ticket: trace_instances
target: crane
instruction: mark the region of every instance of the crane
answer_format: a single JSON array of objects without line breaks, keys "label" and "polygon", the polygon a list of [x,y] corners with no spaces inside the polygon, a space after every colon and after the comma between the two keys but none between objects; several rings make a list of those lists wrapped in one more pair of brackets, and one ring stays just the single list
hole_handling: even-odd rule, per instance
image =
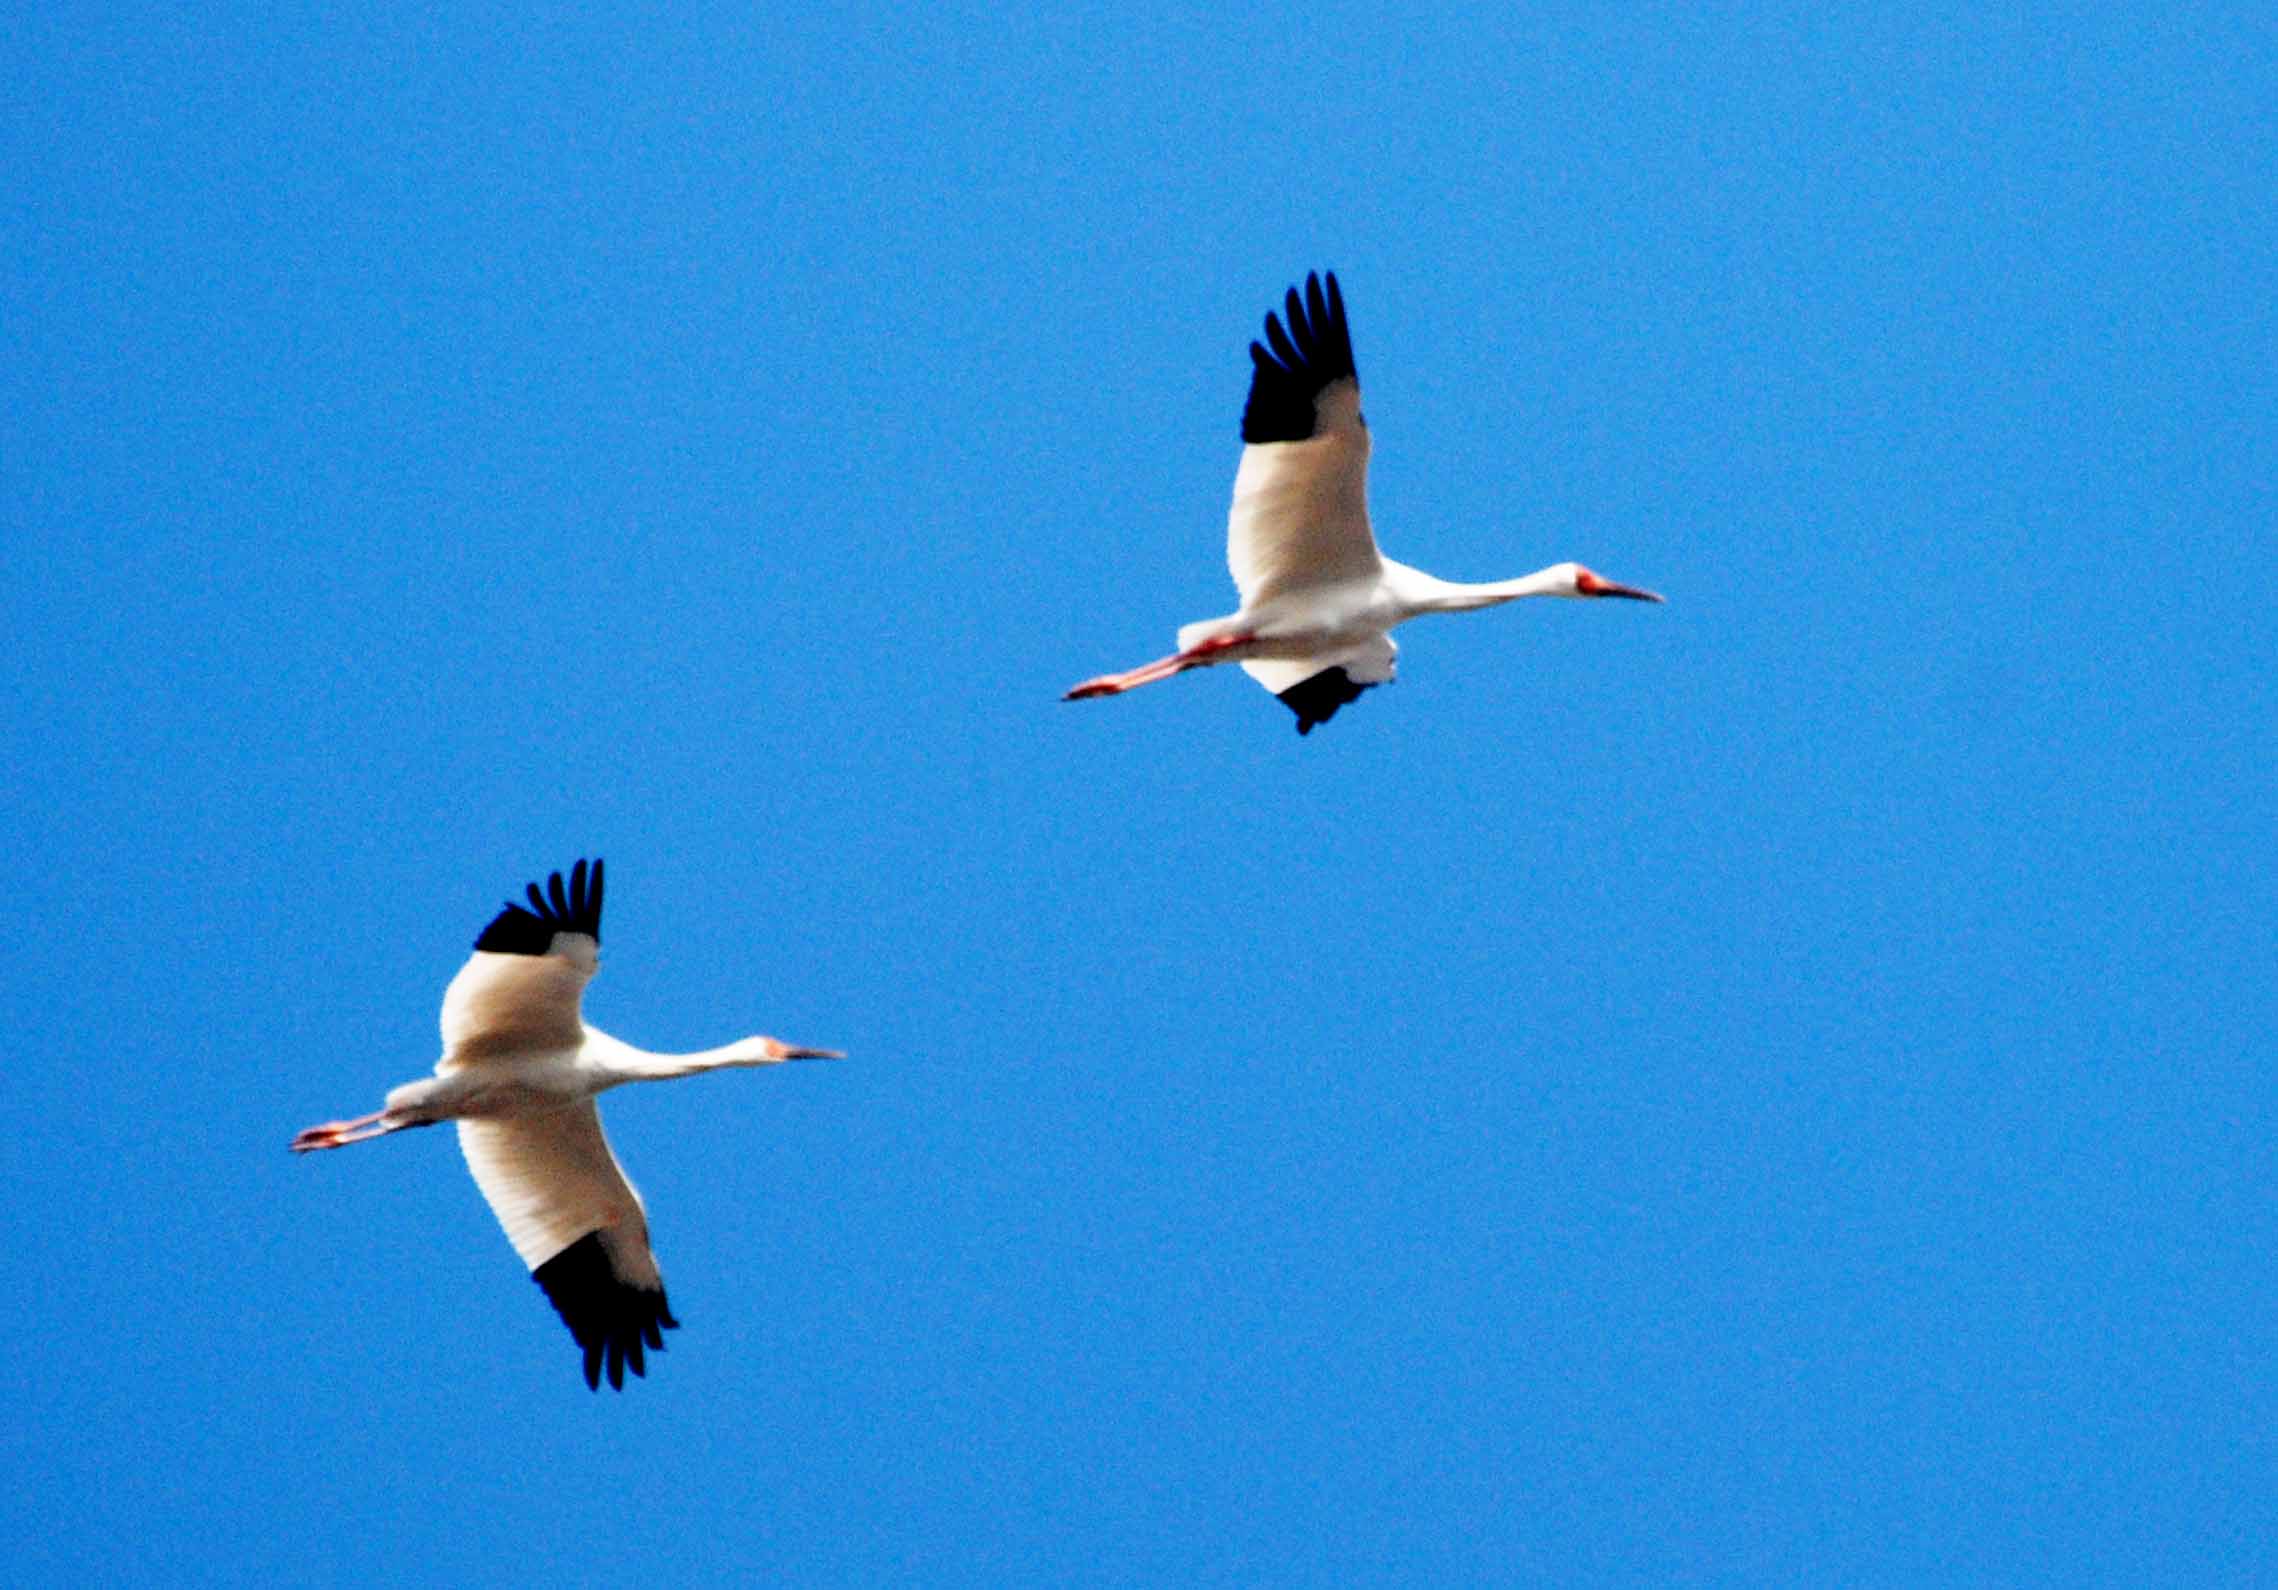
[{"label": "crane", "polygon": [[1182,627],[1174,654],[1127,671],[1095,677],[1070,689],[1062,699],[1077,700],[1118,694],[1199,667],[1235,662],[1295,712],[1303,736],[1369,689],[1395,678],[1397,650],[1389,631],[1424,614],[1466,611],[1535,596],[1663,601],[1656,593],[1607,580],[1578,563],[1564,562],[1514,580],[1473,584],[1447,581],[1380,555],[1365,504],[1370,448],[1346,313],[1336,275],[1288,290],[1282,318],[1267,313],[1264,343],[1251,342],[1252,380],[1241,426],[1244,443],[1229,521],[1228,560],[1242,604],[1236,613]]},{"label": "crane", "polygon": [[796,1060],[844,1058],[838,1051],[796,1046],[760,1035],[694,1054],[653,1054],[622,1042],[583,1022],[580,997],[597,968],[605,870],[601,860],[579,860],[565,882],[560,872],[527,887],[528,907],[508,902],[475,939],[474,953],[446,989],[441,1014],[443,1053],[432,1077],[392,1089],[378,1112],[309,1127],[289,1145],[296,1154],[336,1148],[412,1128],[455,1119],[467,1166],[506,1234],[582,1350],[585,1380],[595,1390],[605,1367],[612,1388],[622,1390],[625,1367],[645,1376],[644,1348],[663,1349],[662,1329],[677,1328],[650,1244],[645,1208],[603,1135],[595,1097],[618,1085]]}]

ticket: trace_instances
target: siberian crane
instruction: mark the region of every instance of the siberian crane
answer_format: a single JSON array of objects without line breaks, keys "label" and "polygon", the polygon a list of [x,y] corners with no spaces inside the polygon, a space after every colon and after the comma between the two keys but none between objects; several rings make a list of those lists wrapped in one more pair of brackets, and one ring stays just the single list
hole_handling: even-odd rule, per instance
[{"label": "siberian crane", "polygon": [[595,1390],[605,1369],[612,1388],[622,1389],[625,1368],[645,1376],[644,1349],[663,1349],[662,1329],[677,1328],[650,1243],[645,1208],[603,1135],[595,1097],[620,1085],[793,1060],[843,1058],[837,1051],[796,1046],[762,1035],[687,1055],[651,1053],[621,1042],[582,1021],[581,994],[597,969],[604,876],[599,859],[527,887],[528,907],[509,902],[480,933],[471,957],[446,989],[441,1014],[443,1053],[432,1078],[397,1086],[373,1114],[309,1127],[290,1144],[296,1154],[332,1148],[455,1119],[464,1156],[482,1195],[583,1352],[584,1379]]},{"label": "siberian crane", "polygon": [[1140,667],[1087,680],[1065,693],[1067,701],[1117,694],[1199,667],[1235,662],[1295,712],[1301,736],[1395,673],[1397,650],[1389,631],[1425,614],[1469,611],[1527,597],[1622,598],[1659,603],[1656,593],[1607,580],[1581,564],[1566,561],[1518,579],[1474,584],[1446,581],[1380,554],[1369,523],[1365,477],[1370,453],[1345,305],[1334,272],[1288,291],[1281,318],[1267,313],[1264,343],[1250,343],[1251,384],[1241,426],[1244,443],[1229,520],[1228,561],[1242,602],[1235,614],[1183,626],[1173,654]]}]

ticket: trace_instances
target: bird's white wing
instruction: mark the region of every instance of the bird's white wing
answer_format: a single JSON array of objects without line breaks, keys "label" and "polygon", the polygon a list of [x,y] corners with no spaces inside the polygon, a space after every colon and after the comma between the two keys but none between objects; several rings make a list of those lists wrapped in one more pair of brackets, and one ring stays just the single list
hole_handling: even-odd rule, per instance
[{"label": "bird's white wing", "polygon": [[522,1260],[534,1271],[587,1234],[607,1230],[629,1240],[633,1278],[655,1282],[657,1270],[647,1254],[645,1209],[606,1141],[595,1105],[588,1099],[555,1111],[503,1119],[464,1119],[459,1122],[462,1148],[476,1181]]},{"label": "bird's white wing", "polygon": [[645,1375],[644,1347],[661,1348],[661,1329],[675,1327],[649,1241],[644,1207],[606,1141],[595,1105],[589,1100],[543,1114],[502,1120],[468,1119],[459,1121],[460,1145],[476,1182],[515,1248],[583,1350],[586,1379],[595,1387],[605,1367],[613,1387],[621,1387],[625,1366]]},{"label": "bird's white wing", "polygon": [[603,863],[577,861],[566,886],[561,872],[552,874],[545,892],[534,882],[527,887],[531,908],[509,903],[477,937],[474,953],[446,990],[440,1019],[444,1049],[439,1072],[493,1057],[572,1048],[582,1041],[581,995],[597,968],[603,881]]},{"label": "bird's white wing", "polygon": [[1374,579],[1382,568],[1368,520],[1365,483],[1371,442],[1361,413],[1358,381],[1341,293],[1332,272],[1326,284],[1309,275],[1303,297],[1291,288],[1284,306],[1288,325],[1269,312],[1264,343],[1251,343],[1252,381],[1242,425],[1244,443],[1229,520],[1229,566],[1246,610],[1286,591]]},{"label": "bird's white wing", "polygon": [[1353,646],[1300,659],[1245,660],[1242,669],[1296,712],[1301,736],[1333,717],[1339,708],[1357,699],[1366,690],[1396,677],[1397,646],[1388,634],[1378,633]]}]

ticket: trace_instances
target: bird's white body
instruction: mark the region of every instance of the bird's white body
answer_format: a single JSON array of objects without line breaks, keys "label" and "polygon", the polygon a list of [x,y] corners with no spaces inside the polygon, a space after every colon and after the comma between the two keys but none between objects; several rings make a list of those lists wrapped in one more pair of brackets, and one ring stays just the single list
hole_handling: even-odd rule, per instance
[{"label": "bird's white body", "polygon": [[1523,578],[1477,585],[1446,581],[1380,554],[1370,524],[1365,485],[1370,449],[1341,295],[1332,273],[1325,292],[1316,278],[1287,296],[1288,331],[1269,313],[1266,328],[1272,351],[1252,343],[1253,378],[1229,522],[1228,563],[1242,603],[1234,614],[1183,626],[1174,655],[1135,669],[1089,680],[1069,691],[1069,700],[1114,694],[1196,667],[1235,662],[1297,712],[1303,734],[1368,688],[1394,679],[1398,657],[1389,631],[1425,614],[1464,611],[1533,596],[1660,598],[1601,578],[1577,563],[1560,563]]},{"label": "bird's white body", "polygon": [[709,1070],[839,1056],[758,1036],[691,1054],[659,1054],[635,1048],[582,1021],[581,995],[597,968],[602,868],[579,862],[568,888],[553,874],[550,901],[531,885],[532,911],[511,905],[492,922],[445,993],[441,1017],[443,1052],[433,1076],[396,1087],[375,1114],[311,1128],[294,1140],[295,1151],[331,1148],[414,1127],[456,1120],[467,1166],[520,1257],[545,1289],[585,1352],[589,1385],[606,1366],[613,1385],[621,1385],[624,1366],[644,1374],[643,1347],[662,1347],[660,1329],[674,1326],[649,1238],[645,1207],[605,1140],[594,1099],[625,1083],[671,1079]]}]

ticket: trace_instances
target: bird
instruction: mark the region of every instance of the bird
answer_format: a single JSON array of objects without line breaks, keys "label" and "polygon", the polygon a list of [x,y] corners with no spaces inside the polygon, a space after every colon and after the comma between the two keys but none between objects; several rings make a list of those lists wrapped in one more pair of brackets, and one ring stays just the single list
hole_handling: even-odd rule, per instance
[{"label": "bird", "polygon": [[687,1055],[643,1052],[583,1022],[581,993],[598,968],[605,867],[599,858],[527,886],[528,906],[509,901],[475,939],[473,954],[445,991],[441,1013],[443,1052],[433,1076],[392,1089],[378,1112],[310,1127],[292,1139],[295,1154],[329,1149],[454,1119],[467,1166],[507,1236],[582,1350],[584,1379],[597,1392],[602,1373],[621,1392],[625,1368],[645,1377],[644,1349],[663,1349],[662,1329],[678,1329],[650,1243],[646,1210],[603,1135],[595,1097],[621,1084],[676,1078],[710,1070],[844,1057],[839,1051],[791,1045],[763,1035]]},{"label": "bird", "polygon": [[1296,714],[1299,735],[1306,735],[1366,691],[1395,678],[1397,650],[1389,631],[1425,614],[1466,611],[1533,596],[1663,601],[1656,593],[1605,579],[1580,563],[1564,562],[1513,580],[1475,584],[1446,581],[1380,554],[1365,504],[1370,447],[1344,301],[1335,273],[1308,273],[1303,294],[1290,287],[1280,316],[1267,312],[1264,342],[1250,342],[1251,381],[1240,432],[1244,442],[1229,519],[1228,560],[1242,605],[1231,615],[1183,626],[1173,654],[1135,668],[1086,680],[1065,693],[1064,701],[1116,695],[1200,667],[1235,662]]}]

